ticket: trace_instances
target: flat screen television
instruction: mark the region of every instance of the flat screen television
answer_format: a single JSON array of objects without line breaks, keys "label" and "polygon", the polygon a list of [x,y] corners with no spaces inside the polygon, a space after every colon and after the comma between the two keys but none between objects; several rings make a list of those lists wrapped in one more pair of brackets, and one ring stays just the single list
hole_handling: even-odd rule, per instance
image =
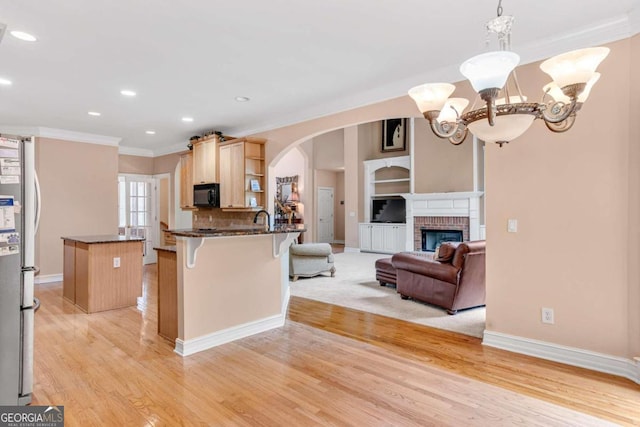
[{"label": "flat screen television", "polygon": [[378,223],[406,223],[406,200],[403,198],[377,198],[372,200],[371,222]]}]

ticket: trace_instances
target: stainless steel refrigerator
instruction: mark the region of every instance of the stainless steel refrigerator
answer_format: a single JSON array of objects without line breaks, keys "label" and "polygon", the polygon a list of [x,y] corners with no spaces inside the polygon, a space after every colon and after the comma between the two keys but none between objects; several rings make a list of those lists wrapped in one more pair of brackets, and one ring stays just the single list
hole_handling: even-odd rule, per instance
[{"label": "stainless steel refrigerator", "polygon": [[35,139],[4,135],[0,135],[0,405],[25,405],[30,403],[33,383],[34,314],[35,310],[34,294],[35,254],[35,240],[38,197],[36,189],[35,160]]}]

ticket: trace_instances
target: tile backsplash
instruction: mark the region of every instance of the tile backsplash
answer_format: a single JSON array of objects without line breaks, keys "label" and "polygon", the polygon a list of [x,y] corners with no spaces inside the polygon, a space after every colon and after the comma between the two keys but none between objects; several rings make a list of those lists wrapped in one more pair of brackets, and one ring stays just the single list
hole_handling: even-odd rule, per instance
[{"label": "tile backsplash", "polygon": [[[253,219],[255,215],[255,212],[235,212],[223,211],[220,209],[201,209],[192,213],[193,224],[193,228],[225,227],[237,225],[244,225],[253,224]],[[263,214],[258,221],[261,225],[265,219],[264,215]]]}]

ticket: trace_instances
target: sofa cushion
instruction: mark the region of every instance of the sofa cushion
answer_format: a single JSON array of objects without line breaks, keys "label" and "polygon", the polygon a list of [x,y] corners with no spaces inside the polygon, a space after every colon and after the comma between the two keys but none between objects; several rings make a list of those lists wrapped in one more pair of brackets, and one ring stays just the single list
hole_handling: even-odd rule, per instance
[{"label": "sofa cushion", "polygon": [[453,258],[455,252],[459,242],[445,242],[440,245],[439,249],[435,258],[438,261],[443,262],[450,263]]}]

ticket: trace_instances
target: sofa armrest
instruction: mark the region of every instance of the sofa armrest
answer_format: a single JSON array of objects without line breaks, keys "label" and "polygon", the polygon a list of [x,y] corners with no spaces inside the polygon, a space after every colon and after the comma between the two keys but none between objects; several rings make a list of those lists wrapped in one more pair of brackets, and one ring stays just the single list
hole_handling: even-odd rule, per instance
[{"label": "sofa armrest", "polygon": [[396,253],[392,257],[392,264],[394,268],[409,271],[413,273],[429,277],[450,283],[456,284],[459,269],[450,264],[441,262],[422,256],[410,253]]}]

